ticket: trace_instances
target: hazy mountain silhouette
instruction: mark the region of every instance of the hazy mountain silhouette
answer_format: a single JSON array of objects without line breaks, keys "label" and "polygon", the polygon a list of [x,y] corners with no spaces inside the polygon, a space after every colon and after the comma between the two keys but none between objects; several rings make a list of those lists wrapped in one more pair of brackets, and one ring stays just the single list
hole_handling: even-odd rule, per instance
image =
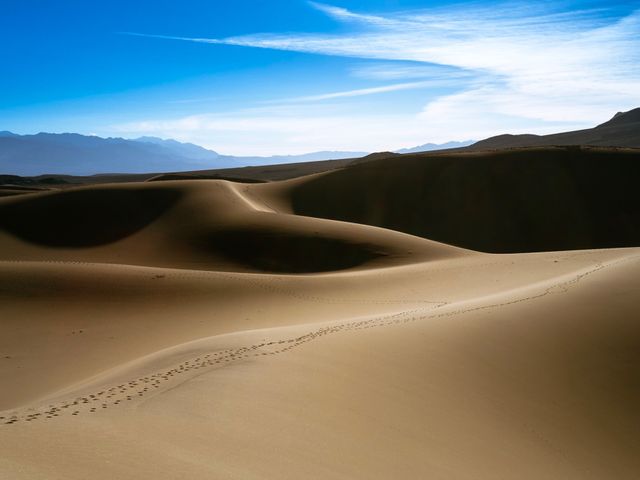
[{"label": "hazy mountain silhouette", "polygon": [[415,153],[440,150],[466,147],[470,145],[474,144],[475,140],[470,140],[466,141],[455,141],[447,142],[442,144],[428,143],[421,145],[409,148],[403,148],[395,151],[395,153],[405,154],[406,153]]},{"label": "hazy mountain silhouette", "polygon": [[192,143],[184,143],[171,139],[165,139],[149,136],[144,136],[134,139],[139,142],[148,143],[160,146],[177,155],[191,159],[197,160],[201,160],[205,162],[215,161],[222,157],[216,152]]},{"label": "hazy mountain silhouette", "polygon": [[476,150],[537,146],[554,146],[579,145],[625,147],[640,147],[640,107],[626,112],[619,112],[609,121],[590,129],[588,129],[540,136],[531,134],[517,135],[506,134],[489,138],[478,142],[468,148]]},{"label": "hazy mountain silhouette", "polygon": [[250,165],[273,164],[318,160],[352,158],[364,155],[368,152],[315,152],[306,154],[263,157],[238,157],[220,154],[197,145],[153,137],[143,137],[133,140],[118,138],[104,138],[71,133],[56,134],[48,133],[40,133],[33,135],[19,135],[3,130],[0,134],[0,173],[29,176],[53,173],[75,175],[90,175],[98,173],[138,173],[183,171],[188,170],[230,168]]},{"label": "hazy mountain silhouette", "polygon": [[[321,151],[298,155],[252,156],[247,157],[224,155],[194,144],[153,137],[143,137],[133,140],[118,138],[104,138],[71,133],[58,134],[42,133],[31,135],[18,135],[8,131],[0,131],[0,173],[25,176],[34,176],[47,174],[88,175],[100,173],[152,173],[223,169],[251,166],[284,164],[325,160],[338,160],[364,157],[368,152]],[[619,112],[610,120],[594,128],[548,135],[500,135],[471,144],[471,141],[436,144],[430,143],[410,148],[399,149],[396,153],[411,153],[450,149],[487,150],[520,147],[577,145],[640,148],[640,107],[626,112]]]},{"label": "hazy mountain silhouette", "polygon": [[34,135],[17,135],[4,132],[0,135],[0,172],[9,174],[26,175],[35,175],[47,173],[65,173],[77,175],[84,175],[102,172],[119,172],[128,173],[163,170],[179,168],[191,168],[212,165],[218,168],[234,165],[227,161],[216,163],[213,155],[207,164],[201,156],[190,154],[186,149],[181,153],[177,147],[170,148],[164,145],[144,141],[128,140],[120,138],[103,138],[70,133],[59,134],[41,133]]}]

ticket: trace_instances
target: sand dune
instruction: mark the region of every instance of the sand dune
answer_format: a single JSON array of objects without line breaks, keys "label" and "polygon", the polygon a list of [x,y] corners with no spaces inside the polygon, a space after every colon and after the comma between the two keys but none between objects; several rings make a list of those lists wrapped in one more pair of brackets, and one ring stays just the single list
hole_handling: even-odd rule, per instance
[{"label": "sand dune", "polygon": [[[0,198],[0,381],[5,387],[0,395],[0,479],[295,478],[503,478],[634,479],[640,473],[638,423],[640,340],[637,299],[640,292],[640,249],[630,248],[511,254],[479,253],[384,228],[394,213],[416,226],[424,211],[412,182],[374,180],[371,172],[387,165],[371,165],[265,184],[242,184],[219,180],[190,180],[104,185]],[[492,226],[470,218],[479,238]],[[358,216],[362,194],[373,208]],[[402,175],[419,178],[410,162]]]},{"label": "sand dune", "polygon": [[[478,153],[419,154],[388,158],[353,165],[347,168],[292,182],[290,195],[294,213],[379,226],[470,249],[496,253],[503,253],[640,246],[640,203],[635,191],[635,181],[640,175],[640,151],[632,149],[607,149],[591,147],[542,147]],[[255,186],[258,193],[263,186]]]},{"label": "sand dune", "polygon": [[382,229],[309,218],[275,215],[266,208],[256,204],[242,194],[242,185],[221,181],[169,181],[158,183],[97,186],[9,198],[0,204],[0,216],[4,232],[0,234],[1,259],[74,261],[125,264],[162,267],[241,271],[266,271],[300,273],[395,263],[402,259],[409,263],[455,254],[458,249]]}]

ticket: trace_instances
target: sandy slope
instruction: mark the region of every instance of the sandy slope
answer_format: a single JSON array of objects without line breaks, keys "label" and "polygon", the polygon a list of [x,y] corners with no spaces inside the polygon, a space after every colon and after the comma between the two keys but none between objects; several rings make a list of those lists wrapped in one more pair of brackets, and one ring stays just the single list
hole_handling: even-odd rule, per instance
[{"label": "sandy slope", "polygon": [[[463,152],[405,155],[353,164],[345,168],[290,182],[287,196],[296,214],[378,226],[483,252],[506,253],[640,246],[640,197],[635,193],[637,180],[640,176],[640,150],[569,146],[565,147],[542,147],[482,152]],[[258,193],[270,190],[272,185],[251,185],[250,190]]]},{"label": "sandy slope", "polygon": [[217,180],[104,186],[0,199],[0,374],[0,446],[0,478],[22,479],[199,478],[470,478],[637,478],[640,471],[638,425],[640,330],[637,299],[640,292],[640,248],[508,255],[481,254],[378,228],[291,215],[291,182],[247,186]]}]

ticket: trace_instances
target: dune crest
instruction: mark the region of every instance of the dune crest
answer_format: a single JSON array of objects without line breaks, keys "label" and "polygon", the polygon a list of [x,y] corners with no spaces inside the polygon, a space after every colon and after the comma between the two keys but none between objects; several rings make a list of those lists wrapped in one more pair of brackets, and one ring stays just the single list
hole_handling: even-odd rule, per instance
[{"label": "dune crest", "polygon": [[0,259],[78,261],[211,270],[298,273],[338,270],[384,264],[385,258],[393,257],[393,263],[404,257],[408,263],[436,258],[442,255],[455,254],[461,250],[393,232],[357,225],[340,225],[327,220],[277,215],[243,194],[242,185],[223,181],[192,180],[120,185],[95,186],[9,198],[0,203]]}]

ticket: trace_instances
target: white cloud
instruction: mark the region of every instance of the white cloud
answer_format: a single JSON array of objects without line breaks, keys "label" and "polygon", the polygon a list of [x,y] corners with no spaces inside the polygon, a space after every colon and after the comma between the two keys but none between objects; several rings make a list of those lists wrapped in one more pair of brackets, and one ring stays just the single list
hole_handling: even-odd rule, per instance
[{"label": "white cloud", "polygon": [[[248,35],[219,39],[172,37],[164,38],[380,60],[378,65],[354,66],[353,74],[365,78],[396,81],[422,79],[433,82],[448,81],[459,90],[422,103],[415,115],[375,117],[350,115],[333,118],[300,113],[298,117],[282,117],[268,120],[255,117],[231,120],[200,120],[196,128],[227,130],[226,122],[244,131],[269,131],[292,147],[303,137],[311,143],[327,141],[321,148],[339,148],[343,140],[331,141],[332,135],[354,138],[349,148],[363,149],[360,140],[367,137],[372,149],[402,146],[429,141],[443,141],[464,138],[479,138],[508,131],[515,133],[528,129],[534,134],[563,129],[586,127],[605,120],[617,111],[640,106],[640,9],[619,18],[607,10],[553,11],[545,1],[539,4],[507,3],[489,8],[471,5],[383,15],[362,14],[326,4],[312,3],[314,7],[340,22],[357,23],[359,28],[349,33],[332,35],[293,34],[279,35]],[[391,85],[304,97],[297,100],[312,101],[333,99],[420,87],[418,82],[404,82]],[[318,129],[332,132],[323,138]],[[291,129],[291,136],[279,129]]]},{"label": "white cloud", "polygon": [[402,62],[378,62],[374,63],[367,63],[354,65],[349,72],[355,77],[371,80],[380,80],[421,79],[427,78],[433,81],[447,82],[447,85],[455,85],[462,81],[469,80],[473,77],[472,73],[458,68],[432,64],[411,63],[409,64]]},{"label": "white cloud", "polygon": [[309,1],[308,3],[315,8],[340,21],[354,22],[361,23],[383,27],[392,27],[398,25],[398,22],[393,19],[379,16],[358,14],[352,12],[345,8],[330,5],[313,1]]},{"label": "white cloud", "polygon": [[[473,122],[465,118],[465,112],[461,112],[454,118],[467,126],[463,131],[452,132],[447,123],[425,120],[416,115],[396,114],[368,114],[346,113],[335,105],[325,105],[325,108],[309,112],[306,104],[297,104],[223,113],[195,115],[169,119],[133,122],[114,125],[101,133],[106,135],[125,136],[133,138],[145,135],[151,135],[199,144],[225,154],[247,155],[297,154],[323,150],[362,151],[394,150],[423,143],[427,140],[439,143],[466,136],[478,139],[492,135],[505,120],[511,122],[514,133],[550,133],[558,129],[557,124],[550,125],[526,119],[515,119],[505,116],[489,116],[482,122]],[[471,111],[472,117],[478,112]]]},{"label": "white cloud", "polygon": [[[420,81],[418,82],[410,82],[360,89],[336,92],[307,96],[293,98],[285,100],[287,102],[312,102],[341,98],[363,96],[404,90],[417,89],[431,87],[435,85],[443,85],[442,81]],[[277,102],[283,102],[281,99]]]}]

